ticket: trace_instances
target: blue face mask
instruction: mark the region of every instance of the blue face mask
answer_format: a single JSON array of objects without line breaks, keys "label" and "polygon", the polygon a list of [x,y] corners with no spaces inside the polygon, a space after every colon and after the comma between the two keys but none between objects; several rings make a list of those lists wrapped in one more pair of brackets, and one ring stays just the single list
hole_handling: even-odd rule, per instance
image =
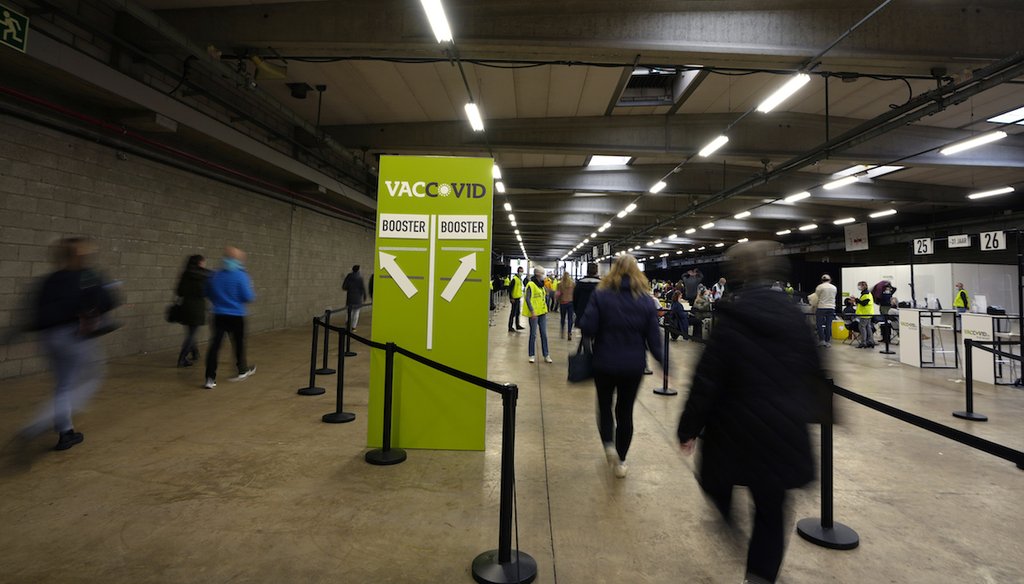
[{"label": "blue face mask", "polygon": [[239,260],[232,258],[224,258],[222,259],[224,269],[228,271],[234,271],[239,270],[243,268],[243,264]]}]

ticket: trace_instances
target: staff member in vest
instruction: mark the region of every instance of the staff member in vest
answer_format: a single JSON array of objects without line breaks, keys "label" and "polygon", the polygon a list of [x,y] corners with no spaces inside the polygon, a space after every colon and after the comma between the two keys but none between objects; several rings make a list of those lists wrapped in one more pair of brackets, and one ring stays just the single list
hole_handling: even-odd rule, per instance
[{"label": "staff member in vest", "polygon": [[519,318],[521,307],[521,299],[523,295],[523,268],[520,266],[517,271],[517,274],[511,278],[509,286],[509,296],[511,304],[511,310],[509,318],[508,327],[509,332],[517,332],[523,328],[520,323]]},{"label": "staff member in vest", "polygon": [[525,299],[522,313],[529,318],[530,333],[528,354],[530,363],[535,363],[535,340],[539,328],[544,359],[548,364],[552,362],[549,353],[546,330],[547,298],[544,279],[545,269],[541,267],[534,267],[534,277],[527,282],[524,295]]},{"label": "staff member in vest", "polygon": [[819,342],[819,346],[827,347],[831,347],[832,322],[835,317],[837,289],[831,282],[831,277],[827,274],[821,275],[821,282],[816,288],[813,294],[817,297],[816,310],[816,325],[818,330]]},{"label": "staff member in vest", "polygon": [[962,282],[958,282],[955,286],[956,290],[953,304],[958,313],[964,313],[968,311],[970,307],[969,295]]},{"label": "staff member in vest", "polygon": [[859,299],[856,302],[856,315],[858,319],[859,331],[861,339],[856,348],[871,348],[875,346],[872,331],[872,319],[874,315],[874,304],[872,296],[866,282],[862,281],[857,284],[860,291]]}]

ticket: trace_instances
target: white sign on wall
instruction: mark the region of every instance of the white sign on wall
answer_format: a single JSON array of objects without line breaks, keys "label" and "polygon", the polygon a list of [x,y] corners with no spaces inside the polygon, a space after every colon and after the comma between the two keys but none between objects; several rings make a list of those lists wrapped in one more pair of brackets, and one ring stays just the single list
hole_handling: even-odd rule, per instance
[{"label": "white sign on wall", "polygon": [[971,246],[969,234],[963,234],[961,235],[954,235],[948,237],[948,248],[952,249],[955,248],[966,248]]},{"label": "white sign on wall", "polygon": [[858,223],[845,226],[846,251],[856,251],[869,249],[868,244],[868,232],[866,223]]},{"label": "white sign on wall", "polygon": [[603,254],[606,256],[611,255],[611,243],[607,242],[603,244]]},{"label": "white sign on wall", "polygon": [[913,251],[914,255],[930,255],[934,254],[933,240],[930,238],[920,238],[918,239],[914,239],[913,244]]},{"label": "white sign on wall", "polygon": [[1006,241],[1005,232],[1001,231],[994,231],[990,232],[982,232],[980,236],[981,251],[1006,250]]},{"label": "white sign on wall", "polygon": [[600,252],[600,250],[599,246],[594,245],[592,249],[592,253],[593,253],[592,257],[596,259],[596,258],[600,257],[599,250]]}]

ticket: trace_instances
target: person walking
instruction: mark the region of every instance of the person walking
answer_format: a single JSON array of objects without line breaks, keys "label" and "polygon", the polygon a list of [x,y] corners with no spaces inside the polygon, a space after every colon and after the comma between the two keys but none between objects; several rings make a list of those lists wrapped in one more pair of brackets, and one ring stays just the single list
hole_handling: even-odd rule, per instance
[{"label": "person walking", "polygon": [[595,386],[597,394],[598,428],[608,462],[612,466],[616,477],[625,478],[628,470],[626,462],[633,435],[632,413],[639,385],[646,367],[646,354],[648,349],[659,363],[663,363],[664,345],[658,324],[658,313],[650,297],[650,285],[640,269],[634,256],[626,254],[616,259],[590,299],[580,325],[582,334],[593,339],[593,362]]},{"label": "person walking", "polygon": [[206,301],[205,286],[209,273],[205,266],[205,258],[201,255],[192,255],[188,259],[177,284],[176,293],[181,300],[179,323],[185,327],[185,337],[180,350],[177,363],[177,367],[189,367],[200,358],[196,340],[196,334],[199,328],[206,323]]},{"label": "person walking", "polygon": [[775,242],[754,242],[734,246],[725,256],[734,298],[721,304],[718,320],[697,365],[676,433],[684,454],[691,454],[700,440],[699,484],[728,525],[732,526],[732,496],[735,485],[749,488],[755,508],[746,564],[746,582],[775,582],[784,556],[786,491],[806,485],[814,479],[814,465],[807,424],[820,422],[825,413],[822,400],[829,395],[812,335],[807,334],[800,310],[785,296],[769,289],[770,281],[787,270],[784,258],[768,254],[779,247]]},{"label": "person walking", "polygon": [[872,320],[874,316],[874,304],[872,296],[866,282],[862,281],[857,284],[860,293],[856,303],[856,314],[858,321],[858,326],[860,337],[860,342],[856,348],[871,348],[875,346],[872,328]]},{"label": "person walking", "polygon": [[819,346],[831,347],[832,322],[835,318],[837,289],[831,282],[831,276],[824,273],[821,277],[821,282],[816,288],[813,294],[816,298],[816,311],[815,316],[819,342]]},{"label": "person walking", "polygon": [[229,246],[224,249],[223,268],[215,273],[207,280],[206,293],[211,302],[214,317],[213,332],[206,360],[205,389],[213,389],[216,385],[216,379],[219,351],[225,334],[229,335],[235,352],[237,375],[228,381],[243,381],[255,373],[256,367],[247,365],[245,349],[245,327],[246,305],[254,301],[255,297],[252,281],[245,268],[245,253],[238,248]]},{"label": "person walking", "polygon": [[346,299],[346,307],[348,310],[348,316],[347,327],[350,331],[356,332],[362,305],[367,297],[367,292],[363,278],[359,272],[361,266],[357,265],[353,265],[352,270],[344,279],[342,285],[342,290],[347,292]]},{"label": "person walking", "polygon": [[955,293],[953,305],[959,315],[966,312],[970,309],[970,303],[969,296],[962,282],[957,282],[955,285]]},{"label": "person walking", "polygon": [[590,299],[600,282],[598,275],[598,265],[595,263],[587,263],[587,275],[576,283],[574,290],[574,301],[575,321],[578,328]]},{"label": "person walking", "polygon": [[712,286],[710,294],[710,301],[714,303],[722,299],[726,291],[726,286],[727,280],[723,277],[718,280],[718,282]]},{"label": "person walking", "polygon": [[523,290],[524,284],[523,280],[524,272],[523,267],[520,266],[517,270],[517,274],[510,279],[509,288],[509,295],[511,307],[508,324],[508,332],[517,332],[524,329],[519,320],[521,309],[521,300],[523,296]]},{"label": "person walking", "polygon": [[104,370],[102,350],[98,336],[113,329],[102,324],[102,316],[117,306],[118,302],[111,290],[115,284],[106,283],[103,275],[91,267],[91,259],[95,252],[95,244],[84,238],[73,237],[60,240],[54,248],[54,259],[59,268],[44,279],[39,289],[34,308],[34,329],[40,331],[41,343],[55,377],[52,403],[21,433],[22,438],[30,439],[43,433],[49,425],[59,434],[55,450],[66,450],[84,441],[84,434],[74,429],[72,415],[86,404],[102,383]]},{"label": "person walking", "polygon": [[[572,341],[572,331],[574,324],[575,316],[575,312],[573,304],[574,299],[575,283],[568,272],[565,272],[558,284],[556,294],[559,303],[560,323],[561,336],[566,336],[566,329],[568,331],[566,339]],[[566,327],[566,321],[568,321],[568,330]]]},{"label": "person walking", "polygon": [[684,297],[689,305],[693,305],[698,294],[698,290],[703,280],[703,273],[698,269],[695,268],[690,270],[683,275],[681,280],[684,287]]},{"label": "person walking", "polygon": [[523,308],[522,312],[524,316],[528,317],[530,330],[528,354],[530,364],[535,362],[535,345],[538,329],[541,339],[541,344],[544,360],[548,363],[552,362],[549,351],[546,329],[546,317],[548,312],[544,278],[545,269],[537,266],[534,270],[534,277],[529,280],[525,286]]}]

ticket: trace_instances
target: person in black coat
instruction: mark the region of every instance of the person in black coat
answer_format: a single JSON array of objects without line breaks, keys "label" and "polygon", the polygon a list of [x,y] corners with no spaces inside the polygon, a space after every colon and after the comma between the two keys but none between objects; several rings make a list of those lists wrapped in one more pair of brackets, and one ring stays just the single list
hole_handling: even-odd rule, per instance
[{"label": "person in black coat", "polygon": [[681,334],[685,340],[690,340],[689,327],[689,315],[681,303],[682,295],[682,291],[672,291],[670,299],[670,313],[666,318],[667,324],[671,325],[672,329],[670,333],[672,340],[677,340]]},{"label": "person in black coat", "polygon": [[[589,300],[580,326],[583,336],[593,338],[593,369],[598,401],[598,427],[608,461],[617,477],[624,478],[627,473],[626,458],[633,435],[632,413],[639,385],[646,368],[646,355],[648,348],[658,362],[663,363],[664,345],[660,331],[655,303],[650,296],[650,285],[631,254],[618,257]],[[613,398],[615,402],[613,418]]]},{"label": "person in black coat", "polygon": [[205,267],[205,258],[201,255],[192,255],[188,259],[184,270],[179,279],[176,292],[180,300],[179,322],[186,328],[185,337],[180,350],[177,363],[177,367],[189,367],[200,358],[196,340],[198,328],[206,323],[206,303],[205,284],[210,272]]},{"label": "person in black coat", "polygon": [[576,284],[574,291],[574,302],[575,320],[577,328],[581,326],[581,321],[587,307],[590,298],[600,282],[598,275],[598,265],[595,263],[587,263],[587,276],[579,280]]},{"label": "person in black coat", "polygon": [[777,245],[773,242],[754,242],[734,246],[727,256],[732,273],[730,280],[741,280],[731,301],[721,301],[715,327],[695,371],[689,395],[678,426],[678,438],[685,453],[691,453],[699,436],[702,453],[698,483],[730,524],[733,486],[749,486],[755,507],[754,525],[747,556],[747,578],[756,582],[775,582],[784,552],[784,506],[787,490],[803,486],[814,479],[815,473],[807,424],[821,421],[823,399],[829,395],[811,331],[805,326],[803,316],[783,292],[769,288],[772,281],[784,277],[786,268],[783,258],[768,253]]},{"label": "person in black coat", "polygon": [[349,308],[347,326],[352,332],[356,331],[362,306],[368,296],[366,286],[361,274],[359,273],[360,265],[354,265],[351,272],[343,279],[342,290],[346,292],[346,307]]}]

